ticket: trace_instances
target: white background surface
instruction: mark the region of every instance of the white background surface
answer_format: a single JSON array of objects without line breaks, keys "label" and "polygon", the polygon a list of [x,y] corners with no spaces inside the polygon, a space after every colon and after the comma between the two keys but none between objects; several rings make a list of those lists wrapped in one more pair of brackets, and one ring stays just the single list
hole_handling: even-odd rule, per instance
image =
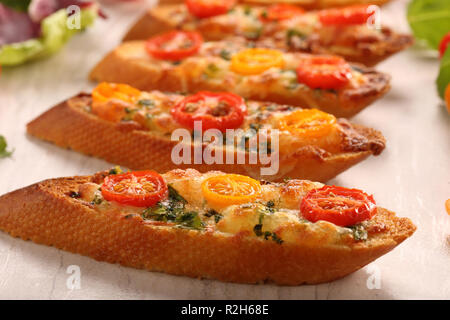
[{"label": "white background surface", "polygon": [[[450,119],[437,95],[434,82],[438,71],[438,59],[414,47],[379,65],[378,69],[392,74],[392,89],[388,95],[355,117],[352,121],[381,130],[388,141],[386,150],[378,157],[373,157],[342,174],[329,183],[360,188],[374,195],[377,203],[413,220],[418,227],[417,232],[400,246],[363,269],[341,280],[316,286],[284,287],[269,285],[243,285],[193,279],[143,271],[95,261],[89,258],[13,238],[0,231],[0,299],[262,299],[445,299],[450,299],[450,218],[445,211],[444,202],[450,195]],[[86,80],[89,71],[103,55],[117,45],[128,28],[144,9],[141,4],[110,4],[103,7],[109,19],[98,20],[93,28],[75,37],[62,51],[48,59],[12,69],[4,70],[0,77],[0,134],[4,135],[15,152],[12,158],[0,160],[0,194],[52,177],[86,174],[109,168],[111,164],[62,149],[26,136],[24,125],[53,105],[83,90],[90,90],[94,85]],[[405,1],[398,0],[383,9],[382,22],[394,26],[397,30],[408,31],[405,15]],[[78,265],[81,270],[81,289],[68,290],[66,283],[69,276],[66,272],[69,265]],[[380,289],[369,289],[366,283],[371,281],[370,275],[380,276]]]}]

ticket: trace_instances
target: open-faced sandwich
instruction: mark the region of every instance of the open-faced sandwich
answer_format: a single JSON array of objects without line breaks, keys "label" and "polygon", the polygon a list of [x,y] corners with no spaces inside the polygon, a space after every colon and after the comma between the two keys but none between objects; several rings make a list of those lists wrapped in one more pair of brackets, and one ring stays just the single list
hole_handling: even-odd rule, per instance
[{"label": "open-faced sandwich", "polygon": [[244,283],[271,282],[282,285],[312,284],[335,280],[355,271],[389,251],[414,233],[415,227],[408,218],[399,218],[393,213],[376,205],[373,197],[359,190],[330,186],[303,180],[290,180],[283,183],[269,183],[257,181],[245,176],[214,171],[202,174],[192,169],[185,170],[177,169],[161,175],[153,171],[119,173],[116,169],[91,176],[52,179],[13,192],[0,197],[0,229],[18,237],[112,263],[119,263],[126,266],[186,276]]},{"label": "open-faced sandwich", "polygon": [[[246,101],[235,94],[203,92],[187,96],[163,93],[158,91],[144,92],[122,84],[101,83],[91,94],[80,94],[59,104],[28,124],[27,129],[29,134],[63,147],[68,148],[137,170],[152,169],[163,172],[176,168],[192,168],[202,171],[217,170],[248,175],[256,178],[274,181],[289,177],[322,181],[326,181],[371,155],[378,155],[385,147],[384,137],[378,131],[348,122],[316,109],[304,109],[264,102]],[[184,136],[177,134],[178,129],[184,129]],[[200,161],[195,159],[199,149]],[[199,127],[195,127],[196,121],[201,123]]]},{"label": "open-faced sandwich", "polygon": [[[369,4],[376,5],[383,5],[391,0],[234,0],[233,3],[241,2],[242,3],[260,5],[271,5],[275,3],[296,5],[301,6],[304,8],[313,9],[339,7],[353,5]],[[230,2],[230,0],[190,0],[191,4],[192,3],[203,5],[208,5],[215,3],[217,7],[225,3]],[[184,0],[160,0],[159,3],[162,4],[177,4],[182,3],[187,1]]]},{"label": "open-faced sandwich", "polygon": [[340,117],[351,117],[371,103],[385,94],[390,88],[390,76],[359,65],[349,64],[342,58],[335,56],[298,53],[287,53],[276,49],[254,48],[254,44],[242,38],[231,38],[222,41],[204,42],[199,32],[172,31],[151,38],[146,41],[134,41],[123,43],[104,58],[92,71],[90,75],[91,80],[121,83],[125,83],[142,90],[151,90],[155,89],[165,91],[196,92],[201,90],[218,91],[231,91],[245,98],[311,108],[316,108]]},{"label": "open-faced sandwich", "polygon": [[221,40],[231,36],[241,36],[254,41],[265,41],[265,45],[287,51],[341,55],[348,61],[363,63],[368,66],[372,66],[393,54],[410,46],[414,42],[411,35],[399,34],[384,26],[374,26],[378,23],[368,5],[307,12],[300,8],[292,5],[280,4],[264,7],[251,7],[247,5],[233,5],[233,1],[223,1],[219,3],[213,1],[209,4],[196,0],[188,0],[185,4],[156,6],[147,11],[125,36],[124,40],[144,40],[157,34],[175,29],[190,31],[197,30],[207,40]]}]

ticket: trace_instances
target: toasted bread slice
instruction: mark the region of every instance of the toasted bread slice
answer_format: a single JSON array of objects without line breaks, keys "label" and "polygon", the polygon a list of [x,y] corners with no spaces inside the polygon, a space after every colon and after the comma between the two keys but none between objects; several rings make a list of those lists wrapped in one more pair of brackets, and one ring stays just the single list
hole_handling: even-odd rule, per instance
[{"label": "toasted bread slice", "polygon": [[[194,164],[194,141],[189,147],[192,151],[190,164],[174,164],[171,153],[178,141],[171,141],[170,134],[164,136],[140,126],[135,122],[131,121],[117,123],[105,120],[88,111],[91,104],[91,96],[87,94],[80,94],[57,105],[27,125],[27,132],[36,137],[53,143],[59,146],[104,159],[114,164],[122,165],[136,170],[145,169],[152,169],[163,172],[176,168],[194,168],[202,172],[213,170],[249,175],[255,178],[273,181],[279,181],[286,178],[298,178],[324,182],[328,180],[370,156],[380,154],[385,146],[385,140],[380,132],[363,126],[352,124],[344,119],[339,119],[337,124],[340,138],[336,146],[331,147],[337,151],[329,152],[313,144],[297,148],[288,148],[280,144],[278,170],[277,174],[269,175],[261,175],[261,168],[271,165],[262,164],[260,159],[254,164],[250,164],[247,152],[245,164],[230,163]],[[237,149],[223,151],[223,159],[227,159],[227,153],[231,153],[233,159],[237,159]],[[164,123],[167,127],[166,117]],[[294,140],[290,141],[291,146]]]},{"label": "toasted bread slice", "polygon": [[155,89],[164,91],[195,92],[203,90],[216,91],[230,91],[249,99],[319,109],[339,117],[349,117],[353,116],[388,92],[390,88],[390,76],[359,65],[352,65],[352,80],[345,87],[335,90],[327,90],[313,89],[303,84],[297,82],[295,67],[299,60],[307,58],[309,54],[295,53],[283,53],[288,65],[282,69],[272,68],[258,75],[246,76],[240,75],[230,70],[230,62],[219,54],[224,49],[231,53],[242,50],[249,43],[241,38],[235,38],[224,41],[204,43],[198,54],[187,58],[176,64],[166,61],[153,58],[147,53],[144,41],[134,41],[123,43],[104,58],[90,73],[90,79],[96,81],[102,81],[128,84],[136,88],[149,91]]},{"label": "toasted bread slice", "polygon": [[367,66],[373,66],[394,54],[405,49],[413,44],[413,39],[411,35],[396,33],[386,26],[379,29],[371,28],[365,25],[356,25],[334,27],[321,25],[316,16],[318,12],[309,12],[300,17],[275,23],[262,23],[258,17],[265,11],[264,7],[252,7],[251,11],[245,6],[237,6],[232,12],[227,14],[208,18],[198,19],[191,15],[184,4],[177,5],[164,5],[151,8],[142,16],[124,37],[124,41],[145,40],[157,34],[175,29],[184,30],[198,30],[206,40],[214,41],[226,39],[231,36],[242,36],[254,41],[265,41],[264,45],[277,48],[286,51],[341,55],[348,61],[361,63]]},{"label": "toasted bread slice", "polygon": [[[367,236],[365,240],[358,238],[351,228],[340,227],[325,221],[309,222],[298,216],[298,205],[305,193],[321,186],[321,184],[297,180],[275,185],[263,185],[264,196],[276,198],[272,213],[265,216],[262,229],[278,236],[272,239],[258,235],[251,231],[262,205],[255,203],[244,206],[234,205],[221,212],[223,217],[215,223],[215,217],[208,217],[199,209],[198,214],[204,222],[194,228],[189,224],[155,221],[142,214],[142,208],[124,207],[102,199],[97,190],[108,173],[101,173],[92,176],[51,179],[10,193],[0,197],[0,229],[16,237],[91,257],[98,260],[151,271],[159,271],[171,274],[241,283],[257,283],[268,282],[284,285],[317,284],[334,280],[346,276],[388,252],[414,233],[415,227],[409,219],[396,217],[394,213],[382,208],[377,208],[377,214],[370,220],[364,222],[362,227]],[[162,176],[186,200],[187,205],[200,197],[196,187],[208,176],[222,174],[217,172],[200,174],[194,170],[175,170]],[[277,206],[296,208],[291,210],[279,211]]]},{"label": "toasted bread slice", "polygon": [[[276,3],[285,3],[289,4],[298,5],[306,9],[318,9],[325,8],[338,7],[361,4],[366,4],[383,5],[391,0],[279,0],[275,1],[271,0],[240,0],[239,2],[251,4],[262,5],[270,5]],[[176,4],[183,3],[185,0],[160,0],[159,3],[162,4]]]}]

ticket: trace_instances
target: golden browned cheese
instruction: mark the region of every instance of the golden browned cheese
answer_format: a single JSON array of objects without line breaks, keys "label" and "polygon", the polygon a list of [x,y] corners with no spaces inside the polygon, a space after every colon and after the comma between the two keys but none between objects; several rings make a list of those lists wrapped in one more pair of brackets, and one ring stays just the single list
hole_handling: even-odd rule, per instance
[{"label": "golden browned cheese", "polygon": [[[307,181],[291,181],[285,184],[267,185],[260,200],[263,204],[268,197],[276,201],[275,218],[267,221],[268,228],[286,239],[282,243],[247,233],[247,223],[253,219],[251,214],[237,217],[233,208],[229,213],[222,211],[224,218],[214,226],[215,222],[206,222],[204,228],[194,229],[143,219],[140,213],[142,209],[121,207],[115,203],[101,202],[89,202],[96,191],[93,186],[99,186],[107,173],[100,173],[93,176],[54,179],[45,181],[0,197],[0,229],[14,236],[88,256],[100,260],[132,267],[200,278],[209,278],[232,282],[251,283],[272,282],[282,285],[312,284],[335,280],[355,271],[392,249],[412,234],[416,228],[409,219],[396,217],[394,213],[382,208],[377,208],[377,214],[363,226],[367,232],[367,240],[357,240],[348,228],[342,228],[323,221],[312,223],[303,220],[296,208],[306,192],[322,185]],[[175,170],[162,176],[201,213],[207,208],[198,205],[198,193],[194,194],[199,183],[208,176],[222,174],[218,172],[202,174],[194,170]],[[74,192],[82,193],[81,197],[73,196]]]},{"label": "golden browned cheese", "polygon": [[[139,122],[131,121],[116,123],[102,119],[90,112],[91,95],[81,94],[59,104],[28,124],[27,129],[29,134],[53,143],[59,146],[104,159],[114,164],[119,164],[134,169],[152,169],[163,172],[179,167],[184,168],[193,167],[203,172],[211,170],[219,170],[247,175],[260,179],[279,181],[287,177],[323,181],[327,181],[346,169],[372,155],[379,155],[385,147],[385,140],[381,133],[376,130],[353,124],[340,118],[335,126],[335,132],[330,139],[326,136],[318,142],[314,139],[289,137],[286,133],[280,141],[285,147],[279,149],[279,170],[277,174],[269,176],[261,176],[261,168],[266,166],[259,161],[255,164],[249,164],[248,157],[245,164],[209,164],[185,164],[175,165],[172,160],[171,151],[178,142],[170,140],[170,132],[163,128],[161,121],[170,128],[179,127],[171,118],[167,118],[167,110],[181,97],[177,95],[165,95],[159,92],[143,93],[143,97],[154,99],[155,110],[149,110],[155,118],[144,127]],[[249,101],[250,112],[243,124],[243,128],[247,128],[260,113],[254,111],[261,107],[268,118],[261,119],[262,123],[270,127],[270,120],[278,112],[271,112],[264,107],[269,104]],[[224,158],[231,152],[235,160],[237,155],[237,150],[225,150]],[[287,146],[297,138],[298,149]],[[283,106],[271,105],[276,109],[282,110]]]},{"label": "golden browned cheese", "polygon": [[148,10],[135,24],[124,37],[124,41],[143,40],[160,33],[174,29],[200,32],[205,39],[211,41],[222,40],[234,36],[244,37],[254,41],[257,46],[273,47],[288,51],[334,54],[343,56],[346,60],[361,63],[367,66],[373,66],[394,54],[407,48],[413,44],[413,39],[411,35],[397,33],[385,26],[378,28],[370,27],[365,24],[341,26],[323,26],[318,18],[317,11],[311,11],[289,19],[273,22],[264,22],[259,18],[265,13],[266,7],[258,6],[238,5],[226,14],[199,19],[190,14],[187,8],[183,3],[176,5],[159,5]]},{"label": "golden browned cheese", "polygon": [[297,81],[296,69],[300,60],[309,56],[301,53],[283,53],[285,68],[271,68],[260,74],[248,76],[238,74],[230,70],[230,61],[220,54],[221,48],[226,48],[232,53],[245,49],[248,43],[241,38],[234,38],[224,41],[204,43],[198,54],[189,57],[176,64],[166,61],[153,58],[146,51],[144,41],[134,41],[123,43],[104,58],[91,72],[90,76],[91,80],[121,83],[125,83],[142,90],[155,90],[189,92],[195,92],[203,90],[216,91],[230,91],[249,99],[279,103],[308,108],[316,108],[339,117],[351,117],[388,92],[390,88],[390,76],[362,66],[352,65],[351,79],[345,87],[335,90],[323,90],[313,89]]}]

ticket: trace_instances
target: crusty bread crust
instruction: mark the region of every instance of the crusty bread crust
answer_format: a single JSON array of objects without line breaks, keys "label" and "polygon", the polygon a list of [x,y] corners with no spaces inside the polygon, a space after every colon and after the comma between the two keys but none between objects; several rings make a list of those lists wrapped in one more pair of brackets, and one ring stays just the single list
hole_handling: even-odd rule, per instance
[{"label": "crusty bread crust", "polygon": [[[240,0],[240,2],[245,3],[261,5],[270,5],[276,3],[285,3],[297,5],[301,6],[306,9],[317,9],[335,7],[345,6],[359,4],[368,4],[383,5],[391,0],[276,0],[278,1],[270,0]],[[160,0],[159,3],[162,4],[173,4],[182,3],[184,0]]]},{"label": "crusty bread crust", "polygon": [[[96,81],[102,81],[128,84],[141,90],[149,91],[157,89],[163,91],[197,92],[202,90],[219,91],[233,91],[233,87],[225,81],[218,83],[213,83],[206,81],[201,77],[189,73],[199,69],[190,65],[191,61],[187,61],[182,70],[177,66],[161,68],[146,60],[134,58],[132,53],[142,51],[138,49],[144,44],[140,41],[130,41],[122,44],[106,56],[90,73],[90,79]],[[368,80],[359,87],[341,90],[337,93],[322,90],[319,97],[316,90],[303,90],[299,93],[289,91],[277,92],[271,89],[270,83],[252,83],[251,89],[244,92],[234,92],[250,99],[264,101],[269,101],[277,103],[310,108],[317,108],[338,117],[352,117],[376,100],[380,98],[390,90],[390,76],[360,65],[356,66],[365,76]]]},{"label": "crusty bread crust", "polygon": [[[178,142],[154,135],[147,131],[139,130],[135,126],[122,123],[117,124],[104,120],[77,108],[66,100],[51,109],[27,125],[27,132],[36,137],[53,143],[59,146],[104,159],[114,164],[122,165],[135,170],[148,169],[164,172],[176,168],[193,168],[203,172],[214,170],[246,175],[270,181],[279,181],[286,177],[324,182],[330,179],[373,154],[379,154],[384,148],[385,140],[381,133],[375,130],[361,126],[353,125],[357,132],[366,138],[369,148],[365,150],[349,150],[335,155],[324,155],[312,148],[301,149],[295,153],[287,155],[280,151],[279,171],[276,175],[262,176],[260,169],[265,166],[259,162],[255,164],[249,164],[248,158],[245,164],[194,164],[193,158],[190,164],[174,165],[171,156],[171,151]],[[76,97],[89,97],[85,94],[81,94]]]},{"label": "crusty bread crust", "polygon": [[414,233],[415,227],[408,218],[396,218],[393,212],[380,208],[376,217],[386,225],[388,230],[370,236],[369,240],[345,245],[325,246],[318,244],[311,246],[301,242],[277,244],[272,241],[265,241],[260,238],[226,234],[218,232],[200,231],[147,224],[140,216],[126,218],[124,214],[94,210],[89,204],[74,199],[69,196],[70,192],[78,189],[79,184],[91,181],[93,177],[74,177],[49,180],[13,192],[0,197],[0,229],[16,237],[91,257],[97,260],[121,264],[125,266],[199,278],[207,278],[230,282],[249,283],[272,282],[281,285],[313,284],[331,281],[345,276],[359,269],[392,249]]}]

